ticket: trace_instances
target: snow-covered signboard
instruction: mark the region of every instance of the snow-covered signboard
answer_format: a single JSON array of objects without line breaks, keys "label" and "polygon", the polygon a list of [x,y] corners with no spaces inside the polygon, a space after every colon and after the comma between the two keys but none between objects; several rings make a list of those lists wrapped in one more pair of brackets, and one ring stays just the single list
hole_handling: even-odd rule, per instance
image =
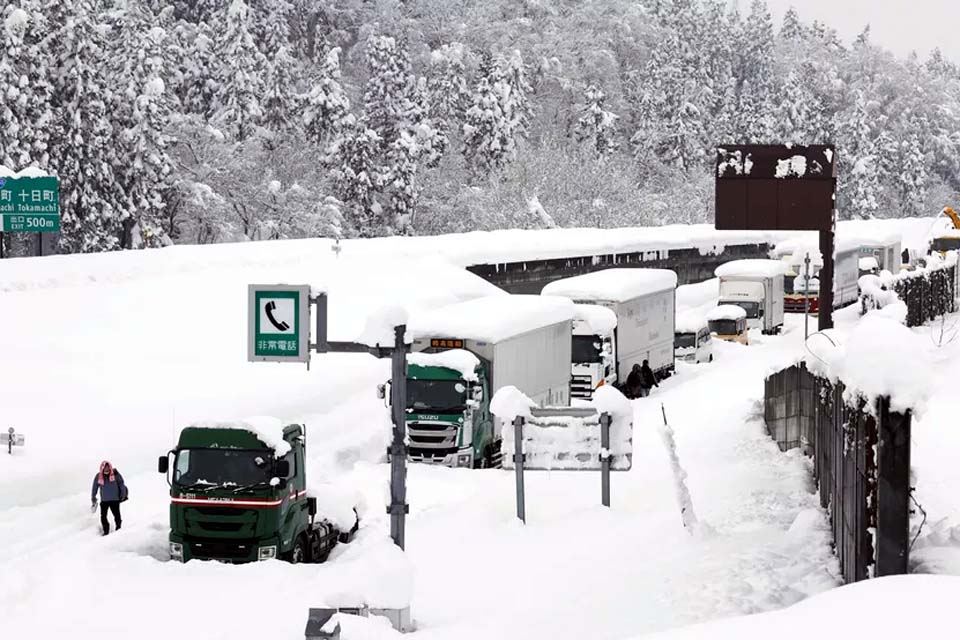
[{"label": "snow-covered signboard", "polygon": [[835,207],[836,155],[834,147],[830,145],[795,146],[791,145],[725,145],[717,148],[716,165],[716,212],[715,225],[718,230],[828,230],[832,227],[833,211]]},{"label": "snow-covered signboard", "polygon": [[[529,470],[600,470],[604,454],[610,457],[612,471],[628,471],[632,465],[632,421],[630,416],[614,416],[610,426],[610,446],[606,452],[601,447],[600,413],[592,407],[570,407],[560,410],[534,410],[523,426],[523,450],[525,456],[524,469]],[[513,428],[508,425],[503,428],[503,468],[514,469],[512,454],[515,447]]]},{"label": "snow-covered signboard", "polygon": [[310,287],[306,285],[248,285],[248,361],[299,362],[309,362],[309,305]]},{"label": "snow-covered signboard", "polygon": [[6,176],[0,171],[0,231],[11,232],[54,232],[60,230],[59,189],[58,180],[55,176]]}]

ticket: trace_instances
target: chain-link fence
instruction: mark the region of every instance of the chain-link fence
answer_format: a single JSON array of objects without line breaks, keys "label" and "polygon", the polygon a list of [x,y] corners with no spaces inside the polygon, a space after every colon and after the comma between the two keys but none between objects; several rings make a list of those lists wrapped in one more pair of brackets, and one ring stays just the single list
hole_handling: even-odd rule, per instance
[{"label": "chain-link fence", "polygon": [[846,400],[843,382],[832,382],[812,374],[801,364],[785,369],[767,378],[765,386],[765,417],[770,433],[782,450],[800,447],[814,459],[814,472],[822,507],[829,510],[836,549],[845,582],[853,582],[876,576],[906,573],[909,550],[909,528],[910,412],[900,413],[890,411],[889,398]]}]

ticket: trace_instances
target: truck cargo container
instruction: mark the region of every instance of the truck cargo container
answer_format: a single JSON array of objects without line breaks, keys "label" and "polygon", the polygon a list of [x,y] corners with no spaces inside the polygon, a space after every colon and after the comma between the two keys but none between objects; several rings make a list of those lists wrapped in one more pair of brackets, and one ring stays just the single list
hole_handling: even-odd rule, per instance
[{"label": "truck cargo container", "polygon": [[616,316],[615,347],[616,376],[621,383],[626,380],[634,364],[640,364],[645,359],[658,378],[668,377],[675,369],[674,349],[675,301],[677,278],[676,272],[662,269],[621,268],[603,270],[553,282],[543,287],[542,296],[560,296],[582,304],[595,304],[612,310]]}]

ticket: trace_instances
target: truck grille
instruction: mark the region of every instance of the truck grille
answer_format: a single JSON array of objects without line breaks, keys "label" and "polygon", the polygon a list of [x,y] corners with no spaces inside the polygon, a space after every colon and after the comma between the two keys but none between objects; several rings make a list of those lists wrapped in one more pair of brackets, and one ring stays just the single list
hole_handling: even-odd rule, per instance
[{"label": "truck grille", "polygon": [[425,449],[456,449],[458,429],[459,425],[455,423],[444,423],[410,422],[408,426],[408,436],[412,448]]},{"label": "truck grille", "polygon": [[190,546],[191,555],[195,558],[202,559],[233,560],[250,558],[256,547],[255,540],[244,540],[230,541],[199,539],[188,539],[184,541]]},{"label": "truck grille", "polygon": [[573,375],[571,379],[571,397],[584,399],[588,400],[592,398],[593,389],[592,386],[592,380],[590,376]]},{"label": "truck grille", "polygon": [[257,509],[249,509],[226,507],[191,507],[184,510],[184,517],[187,535],[203,538],[207,534],[227,535],[232,538],[250,538],[255,535],[258,516]]}]

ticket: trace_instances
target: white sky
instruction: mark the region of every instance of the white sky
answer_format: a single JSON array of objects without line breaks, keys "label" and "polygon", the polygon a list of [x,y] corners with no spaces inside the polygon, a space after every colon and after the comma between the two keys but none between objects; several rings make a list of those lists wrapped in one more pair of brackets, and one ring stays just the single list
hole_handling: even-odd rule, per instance
[{"label": "white sky", "polygon": [[[899,56],[904,56],[914,49],[924,58],[929,51],[938,46],[948,58],[960,64],[960,0],[767,0],[777,29],[786,10],[791,6],[795,7],[803,22],[809,23],[816,19],[836,29],[847,44],[852,41],[868,22],[871,26],[871,37],[874,42],[892,51]],[[749,0],[738,0],[742,13],[749,10]]]}]

